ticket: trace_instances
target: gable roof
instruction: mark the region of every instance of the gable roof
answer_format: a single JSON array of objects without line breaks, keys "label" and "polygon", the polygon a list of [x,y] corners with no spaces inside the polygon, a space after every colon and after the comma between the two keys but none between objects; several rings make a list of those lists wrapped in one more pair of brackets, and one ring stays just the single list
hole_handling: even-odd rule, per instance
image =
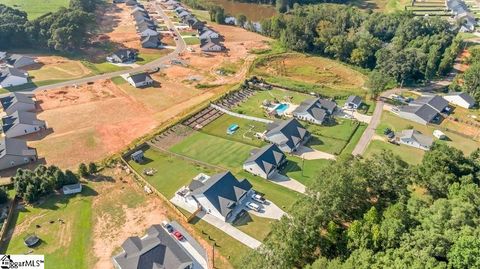
[{"label": "gable roof", "polygon": [[252,187],[249,181],[245,179],[239,181],[231,172],[227,171],[227,172],[217,174],[212,176],[199,187],[198,187],[192,191],[192,196],[203,194],[215,208],[219,212],[226,217],[233,209],[236,204]]},{"label": "gable roof", "polygon": [[132,80],[135,84],[147,81],[152,79],[148,73],[142,72],[141,73],[129,74],[129,78],[133,79]]},{"label": "gable roof", "polygon": [[36,114],[36,113],[21,111],[15,111],[15,112],[9,115],[2,117],[2,127],[4,132],[6,132],[13,127],[19,124],[35,125],[44,124],[44,121],[38,120]]},{"label": "gable roof", "polygon": [[433,143],[433,138],[429,137],[424,135],[418,131],[413,129],[409,129],[407,130],[403,130],[401,133],[400,138],[406,138],[415,140],[416,142],[425,147],[430,147]]},{"label": "gable roof", "polygon": [[308,99],[302,102],[293,112],[294,114],[299,113],[307,113],[311,115],[312,117],[321,122],[323,122],[329,111],[333,111],[336,107],[336,103],[332,101],[324,99],[317,98],[315,99]]},{"label": "gable roof", "polygon": [[425,121],[430,122],[439,114],[438,111],[427,105],[417,106],[411,106],[407,105],[399,108],[401,112],[412,113],[419,117]]},{"label": "gable roof", "polygon": [[175,239],[159,225],[152,225],[147,231],[147,235],[141,238],[137,237],[130,237],[122,244],[123,252],[115,256],[114,259],[121,269],[133,268],[138,269],[164,269],[168,268],[177,269],[183,269],[189,265],[191,265],[193,261]]},{"label": "gable roof", "polygon": [[279,166],[286,158],[285,154],[274,144],[269,145],[265,146],[260,149],[256,150],[245,162],[246,163],[254,162],[268,175],[274,168]]},{"label": "gable roof", "polygon": [[23,61],[29,64],[34,62],[34,58],[27,56],[19,54],[10,54],[6,59],[7,64],[12,65],[10,66],[15,66],[15,64],[20,62]]},{"label": "gable roof", "polygon": [[359,107],[362,102],[362,98],[360,96],[352,95],[353,96],[349,96],[346,102],[346,103],[350,103],[355,105]]},{"label": "gable roof", "polygon": [[7,94],[0,96],[0,103],[4,110],[5,110],[17,103],[35,104],[35,102],[30,95],[20,93],[12,92]]},{"label": "gable roof", "polygon": [[0,158],[1,158],[7,155],[22,156],[24,156],[24,151],[29,149],[25,140],[18,139],[2,137],[0,139]]},{"label": "gable roof", "polygon": [[279,122],[275,122],[268,125],[267,128],[268,130],[266,134],[267,139],[273,143],[280,145],[281,144],[286,144],[290,149],[294,149],[305,137],[309,135],[309,132],[303,127],[297,119],[291,118],[291,119]]},{"label": "gable roof", "polygon": [[146,35],[148,36],[143,36],[141,40],[142,46],[148,45],[146,44],[148,43],[154,43],[156,46],[160,42],[159,39],[158,35]]},{"label": "gable roof", "polygon": [[0,82],[7,78],[7,77],[12,76],[24,78],[28,78],[28,73],[18,69],[9,67],[5,67],[7,68],[0,69]]},{"label": "gable roof", "polygon": [[476,102],[474,98],[469,94],[465,92],[450,92],[445,96],[457,96],[461,98],[471,106],[475,105]]},{"label": "gable roof", "polygon": [[414,100],[410,105],[427,105],[434,109],[440,113],[447,107],[448,107],[448,101],[446,100],[442,97],[438,95],[433,95],[431,96],[422,96]]},{"label": "gable roof", "polygon": [[137,54],[137,51],[136,51],[132,49],[121,49],[114,52],[113,55],[117,57],[121,60],[124,61],[129,59]]}]

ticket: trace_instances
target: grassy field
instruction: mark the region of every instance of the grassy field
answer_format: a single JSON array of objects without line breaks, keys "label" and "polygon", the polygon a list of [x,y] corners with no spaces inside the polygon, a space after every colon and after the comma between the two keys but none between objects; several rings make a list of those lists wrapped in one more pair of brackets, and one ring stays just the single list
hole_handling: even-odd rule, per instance
[{"label": "grassy field", "polygon": [[93,63],[85,61],[82,61],[82,64],[89,69],[92,73],[96,75],[108,73],[113,72],[130,69],[129,67],[119,66],[107,62],[101,63]]},{"label": "grassy field", "polygon": [[0,0],[0,4],[2,4],[27,12],[29,21],[42,15],[49,12],[53,12],[57,10],[61,7],[68,7],[70,0]]},{"label": "grassy field", "polygon": [[168,198],[172,198],[177,190],[181,187],[190,183],[193,178],[200,173],[213,174],[221,171],[204,166],[175,157],[155,149],[152,148],[145,151],[145,162],[141,164],[131,161],[129,163],[138,173],[143,174],[143,170],[147,168],[153,168],[159,171],[152,176],[144,176],[149,183],[153,185],[156,189]]},{"label": "grassy field", "polygon": [[198,37],[194,37],[188,36],[190,37],[184,37],[184,40],[187,45],[196,45],[200,44],[200,39]]},{"label": "grassy field", "polygon": [[69,61],[63,63],[48,65],[43,66],[38,69],[33,70],[29,70],[29,74],[32,78],[32,81],[36,83],[41,83],[45,81],[54,80],[67,80],[76,79],[84,77],[91,75],[91,70],[83,66],[81,62],[75,61]]},{"label": "grassy field", "polygon": [[[92,197],[97,193],[88,186],[84,186],[82,193],[83,194],[69,197],[61,196],[51,196],[44,201],[40,206],[34,207],[28,206],[18,212],[14,217],[16,224],[15,228],[18,233],[9,243],[6,253],[26,253],[30,250],[24,245],[23,237],[34,232],[41,240],[41,244],[34,248],[33,254],[44,254],[49,268],[89,268],[87,258],[91,242],[92,216]],[[57,219],[62,219],[64,224],[60,223]],[[38,224],[40,228],[34,227]]]},{"label": "grassy field", "polygon": [[265,218],[259,217],[253,214],[247,212],[245,215],[238,219],[232,224],[237,228],[242,231],[260,241],[262,241],[267,237],[271,230],[271,226],[276,220]]},{"label": "grassy field", "polygon": [[364,75],[342,63],[325,58],[305,55],[296,53],[287,53],[289,54],[274,55],[263,57],[256,61],[251,70],[251,75],[256,75],[266,79],[268,82],[281,85],[303,92],[316,92],[328,96],[347,96],[353,94],[364,95],[366,90],[362,89],[366,79]]},{"label": "grassy field", "polygon": [[306,125],[307,130],[308,130],[314,135],[308,144],[311,148],[337,155],[341,154],[343,150],[349,142],[351,138],[356,133],[359,124],[347,119],[336,119],[338,124],[331,126],[322,126],[311,124]]},{"label": "grassy field", "polygon": [[[203,128],[202,127],[201,132],[212,135],[247,144],[258,147],[268,144],[262,140],[253,136],[257,132],[262,132],[266,130],[266,124],[259,122],[248,120],[241,118],[234,117],[227,114],[225,114],[220,117]],[[232,124],[236,124],[240,127],[234,134],[230,135],[226,133],[227,128]]]},{"label": "grassy field", "polygon": [[331,160],[318,159],[320,160],[305,160],[303,161],[299,158],[292,156],[288,156],[288,162],[286,166],[283,170],[282,173],[286,174],[287,176],[295,179],[307,186],[311,185],[319,176],[319,171],[331,164]]},{"label": "grassy field", "polygon": [[168,49],[162,49],[160,50],[154,50],[150,53],[142,52],[144,53],[139,53],[136,63],[142,65],[148,63],[157,59],[168,54],[169,53],[173,51],[174,50]]},{"label": "grassy field", "polygon": [[184,155],[194,159],[227,168],[234,172],[241,171],[243,163],[250,155],[250,151],[257,148],[243,143],[233,141],[199,132],[196,132],[191,135],[179,143],[173,146],[170,150],[176,153]]},{"label": "grassy field", "polygon": [[380,153],[384,150],[388,150],[391,151],[397,155],[402,159],[407,162],[411,164],[416,164],[420,163],[422,159],[425,152],[422,150],[404,145],[396,145],[383,141],[375,140],[371,141],[364,155],[367,158],[371,156],[376,153]]}]

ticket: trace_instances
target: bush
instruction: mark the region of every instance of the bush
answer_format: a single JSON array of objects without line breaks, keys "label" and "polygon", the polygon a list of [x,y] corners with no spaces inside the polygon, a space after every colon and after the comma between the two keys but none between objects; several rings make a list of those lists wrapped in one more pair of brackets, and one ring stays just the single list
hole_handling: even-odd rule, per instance
[{"label": "bush", "polygon": [[96,173],[97,171],[97,167],[95,163],[94,162],[90,162],[88,166],[88,171],[90,175],[92,175]]},{"label": "bush", "polygon": [[0,204],[6,203],[9,199],[8,194],[5,188],[0,188]]},{"label": "bush", "polygon": [[85,178],[89,176],[89,172],[87,166],[83,163],[81,163],[78,168],[78,173],[81,177]]}]

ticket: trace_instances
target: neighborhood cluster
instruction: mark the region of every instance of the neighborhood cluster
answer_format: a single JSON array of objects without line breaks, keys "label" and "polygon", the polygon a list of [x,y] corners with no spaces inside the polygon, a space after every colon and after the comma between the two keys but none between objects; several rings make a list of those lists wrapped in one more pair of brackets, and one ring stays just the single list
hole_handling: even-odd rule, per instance
[{"label": "neighborhood cluster", "polygon": [[23,55],[17,54],[9,54],[5,52],[0,52],[0,88],[4,88],[17,86],[25,84],[29,82],[29,75],[25,68],[32,65],[36,63],[35,59],[31,57]]}]

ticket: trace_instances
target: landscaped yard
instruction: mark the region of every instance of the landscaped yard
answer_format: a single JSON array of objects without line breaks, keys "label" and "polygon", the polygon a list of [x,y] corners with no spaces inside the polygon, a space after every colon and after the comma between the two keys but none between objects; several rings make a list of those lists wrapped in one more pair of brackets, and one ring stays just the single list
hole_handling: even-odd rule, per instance
[{"label": "landscaped yard", "polygon": [[149,50],[149,52],[143,52],[139,53],[138,58],[136,62],[136,64],[138,64],[142,65],[148,63],[164,56],[173,51],[172,49],[162,49],[158,50]]},{"label": "landscaped yard", "polygon": [[322,169],[330,165],[332,161],[323,159],[315,160],[303,160],[299,158],[292,156],[288,156],[288,162],[286,166],[281,172],[289,177],[297,180],[308,187],[310,185],[318,178],[322,176],[319,173]]},{"label": "landscaped yard", "polygon": [[68,7],[70,0],[0,0],[0,4],[3,4],[11,7],[17,9],[27,12],[29,20],[32,20],[50,12],[54,12],[62,7]]},{"label": "landscaped yard", "polygon": [[263,241],[271,231],[271,225],[277,220],[267,218],[259,217],[251,213],[247,212],[247,213],[237,219],[232,225],[247,234],[260,241]]},{"label": "landscaped yard", "polygon": [[[266,129],[266,124],[259,122],[231,116],[227,114],[225,114],[220,117],[203,128],[202,127],[201,132],[212,135],[243,143],[252,145],[253,146],[259,147],[268,144],[262,140],[257,138],[254,136],[256,132],[264,132]],[[237,124],[239,128],[234,134],[230,135],[226,132],[228,127],[233,124]]]},{"label": "landscaped yard", "polygon": [[251,150],[257,148],[243,143],[233,141],[199,132],[195,132],[181,142],[170,148],[173,152],[187,156],[191,158],[229,169],[233,172],[241,170],[243,163],[250,155]]},{"label": "landscaped yard", "polygon": [[141,164],[131,161],[129,163],[138,173],[143,174],[143,170],[149,168],[153,168],[158,171],[152,176],[144,176],[144,178],[166,197],[169,199],[173,197],[176,191],[183,186],[188,185],[193,178],[200,173],[211,175],[221,171],[220,170],[216,170],[210,167],[200,165],[171,155],[153,148],[150,148],[144,152],[145,157],[145,161]]},{"label": "landscaped yard", "polygon": [[92,73],[96,75],[108,73],[113,72],[130,69],[129,67],[115,65],[108,62],[100,63],[93,63],[85,61],[82,61],[82,64],[86,67],[91,70]]},{"label": "landscaped yard", "polygon": [[337,124],[330,126],[323,126],[311,124],[306,125],[307,130],[308,130],[314,135],[308,143],[308,145],[314,149],[337,155],[341,154],[346,146],[349,142],[352,137],[359,132],[360,137],[364,129],[359,129],[358,126],[360,124],[348,119],[344,119],[336,118]]},{"label": "landscaped yard", "polygon": [[388,150],[391,151],[405,161],[411,164],[416,164],[420,163],[425,153],[424,151],[416,148],[404,145],[395,145],[387,142],[376,140],[372,140],[363,156],[367,157],[371,157],[374,153],[380,153],[384,150]]}]

